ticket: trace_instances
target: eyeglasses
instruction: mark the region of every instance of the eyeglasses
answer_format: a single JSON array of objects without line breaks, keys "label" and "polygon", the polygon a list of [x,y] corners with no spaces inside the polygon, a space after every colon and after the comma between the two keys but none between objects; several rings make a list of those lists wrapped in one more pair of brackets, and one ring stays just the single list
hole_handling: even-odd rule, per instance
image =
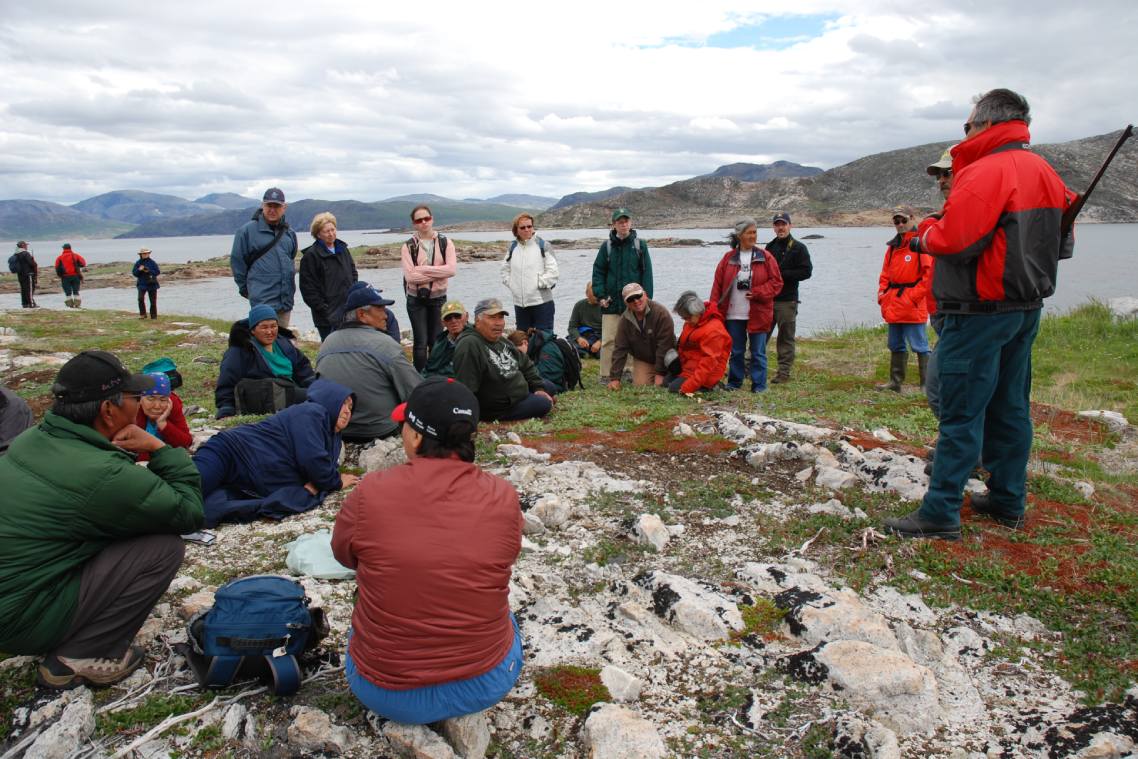
[{"label": "eyeglasses", "polygon": [[900,224],[907,223],[908,219],[904,217],[899,216],[895,216],[892,221],[895,225]]},{"label": "eyeglasses", "polygon": [[449,314],[443,317],[444,322],[461,319],[463,314]]},{"label": "eyeglasses", "polygon": [[430,222],[433,217],[431,216],[427,216],[423,217],[420,217],[412,220],[417,224]]},{"label": "eyeglasses", "polygon": [[952,176],[952,169],[940,169],[935,176],[937,179],[948,178]]},{"label": "eyeglasses", "polygon": [[643,297],[643,293],[639,293],[630,296],[624,300],[627,303],[632,303],[637,301]]},{"label": "eyeglasses", "polygon": [[519,225],[518,228],[520,230],[526,230],[533,229],[535,225],[529,224],[531,225]]}]

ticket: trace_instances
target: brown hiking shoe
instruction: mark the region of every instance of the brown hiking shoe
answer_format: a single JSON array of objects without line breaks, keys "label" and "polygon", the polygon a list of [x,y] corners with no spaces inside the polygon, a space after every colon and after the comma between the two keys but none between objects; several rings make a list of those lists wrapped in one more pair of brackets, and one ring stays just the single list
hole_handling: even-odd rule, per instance
[{"label": "brown hiking shoe", "polygon": [[130,646],[127,651],[120,659],[104,658],[73,658],[54,655],[48,655],[39,666],[37,680],[41,686],[59,689],[70,689],[80,685],[103,686],[110,685],[126,678],[143,663],[145,655],[142,649],[136,646]]},{"label": "brown hiking shoe", "polygon": [[775,377],[770,380],[771,384],[781,384],[789,382],[790,378],[789,374],[778,373]]}]

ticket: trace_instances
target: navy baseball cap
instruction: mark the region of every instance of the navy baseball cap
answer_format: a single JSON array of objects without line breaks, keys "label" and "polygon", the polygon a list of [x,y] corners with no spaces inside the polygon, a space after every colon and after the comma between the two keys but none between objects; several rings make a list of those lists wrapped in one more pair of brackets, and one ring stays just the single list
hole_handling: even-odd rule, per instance
[{"label": "navy baseball cap", "polygon": [[790,224],[791,222],[791,218],[789,214],[785,212],[780,212],[773,217],[772,223],[783,222]]},{"label": "navy baseball cap", "polygon": [[349,290],[345,302],[344,311],[347,313],[366,306],[387,306],[395,304],[394,300],[384,298],[379,290],[362,281],[353,284]]},{"label": "navy baseball cap", "polygon": [[267,189],[263,196],[263,203],[278,204],[286,204],[285,196],[282,190],[276,187]]}]

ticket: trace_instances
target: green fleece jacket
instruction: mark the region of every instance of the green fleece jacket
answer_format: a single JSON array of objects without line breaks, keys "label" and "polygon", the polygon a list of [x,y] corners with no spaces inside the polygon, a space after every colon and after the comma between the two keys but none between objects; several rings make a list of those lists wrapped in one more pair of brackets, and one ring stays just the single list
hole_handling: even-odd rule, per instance
[{"label": "green fleece jacket", "polygon": [[474,329],[460,333],[454,354],[455,379],[466,385],[478,397],[481,420],[495,420],[507,412],[532,392],[545,389],[541,377],[532,361],[505,338],[490,343]]},{"label": "green fleece jacket", "polygon": [[14,441],[0,466],[0,554],[0,651],[11,654],[40,654],[49,652],[67,631],[77,604],[81,573],[86,562],[115,541],[145,534],[180,534],[199,529],[203,520],[200,474],[185,449],[166,446],[153,453],[147,468],[136,465],[131,457],[92,428],[48,413],[38,427],[31,428]]}]

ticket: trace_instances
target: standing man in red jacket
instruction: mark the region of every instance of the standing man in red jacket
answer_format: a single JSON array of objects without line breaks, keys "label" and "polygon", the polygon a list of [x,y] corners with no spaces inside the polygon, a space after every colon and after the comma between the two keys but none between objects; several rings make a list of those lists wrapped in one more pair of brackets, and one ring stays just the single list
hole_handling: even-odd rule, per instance
[{"label": "standing man in red jacket", "polygon": [[938,369],[941,386],[940,434],[930,484],[920,508],[903,517],[886,520],[886,529],[902,536],[959,539],[963,488],[980,453],[991,476],[987,496],[973,496],[972,511],[1013,529],[1023,528],[1026,492],[1026,469],[1033,437],[1030,413],[1031,349],[1039,327],[1043,299],[1055,291],[1058,261],[1072,255],[1072,237],[1060,238],[1061,214],[1076,198],[1045,160],[1030,150],[1029,105],[1024,97],[1007,89],[996,89],[979,96],[964,128],[965,140],[952,150],[954,183],[941,218],[925,218],[912,247],[935,258],[934,293],[944,324],[938,349]]},{"label": "standing man in red jacket", "polygon": [[60,278],[65,297],[65,302],[68,307],[77,308],[81,307],[80,287],[87,264],[83,257],[74,252],[70,243],[64,243],[60,254],[55,261],[54,267],[57,274]]}]

